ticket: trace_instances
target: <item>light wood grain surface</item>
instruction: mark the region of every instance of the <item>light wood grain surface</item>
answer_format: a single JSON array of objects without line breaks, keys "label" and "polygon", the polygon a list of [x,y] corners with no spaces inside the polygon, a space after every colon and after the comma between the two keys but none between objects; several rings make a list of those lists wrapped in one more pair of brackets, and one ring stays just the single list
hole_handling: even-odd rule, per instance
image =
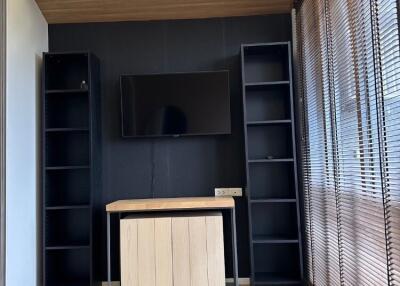
[{"label": "light wood grain surface", "polygon": [[[138,229],[138,234],[137,232],[138,240],[137,244],[138,268],[138,279],[139,285],[156,286],[156,274],[155,263],[156,259],[155,254],[155,232],[154,234],[155,219],[150,218],[137,219]],[[132,284],[130,284],[122,284],[128,286]]]},{"label": "light wood grain surface", "polygon": [[172,221],[172,217],[156,218],[155,221],[155,250],[156,256],[155,269],[157,270],[156,277],[156,285],[169,286],[173,286],[173,275],[172,268],[173,270],[172,259],[173,256],[172,251],[172,226],[171,228]]},{"label": "light wood grain surface", "polygon": [[208,257],[207,248],[207,238],[206,217],[190,217],[189,220],[190,249],[190,260],[191,286],[201,286],[208,285],[208,274],[207,255]]},{"label": "light wood grain surface", "polygon": [[293,0],[36,0],[37,3],[45,17],[49,23],[73,23],[96,22],[133,21],[158,20],[179,19],[196,19],[221,17],[244,16],[284,13],[289,13],[293,5]]},{"label": "light wood grain surface", "polygon": [[206,229],[207,237],[207,246],[208,260],[207,264],[208,268],[208,274],[209,286],[217,286],[225,284],[225,268],[224,251],[223,228],[223,219],[221,214],[217,216],[207,216],[206,221],[207,231]]},{"label": "light wood grain surface", "polygon": [[173,270],[174,286],[185,286],[190,285],[191,281],[190,268],[190,246],[189,225],[189,221],[188,217],[176,217],[172,219],[172,235],[173,257]]},{"label": "light wood grain surface", "polygon": [[121,255],[121,259],[124,263],[121,263],[121,281],[123,285],[127,285],[129,282],[133,285],[139,285],[138,276],[138,257],[137,253],[138,239],[138,225],[137,220],[120,220],[120,231],[121,235],[120,240]]},{"label": "light wood grain surface", "polygon": [[121,250],[121,278],[122,286],[225,286],[224,246],[223,239],[223,225],[221,212],[199,212],[195,214],[181,213],[174,216],[168,216],[164,214],[153,216],[132,215],[122,219],[120,223]]},{"label": "light wood grain surface", "polygon": [[196,209],[197,210],[217,209],[230,208],[234,208],[235,205],[233,197],[193,197],[191,198],[170,198],[150,199],[128,200],[122,200],[111,203],[106,206],[106,211],[111,213],[114,212],[136,212],[159,211],[184,210]]}]

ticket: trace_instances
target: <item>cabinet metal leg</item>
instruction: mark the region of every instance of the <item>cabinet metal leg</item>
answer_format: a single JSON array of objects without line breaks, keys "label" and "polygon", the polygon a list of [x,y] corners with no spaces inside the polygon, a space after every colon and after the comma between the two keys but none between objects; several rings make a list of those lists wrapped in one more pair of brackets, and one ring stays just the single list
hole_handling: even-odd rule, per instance
[{"label": "cabinet metal leg", "polygon": [[238,271],[238,267],[237,248],[236,227],[236,223],[235,208],[232,208],[230,214],[231,212],[231,225],[232,245],[232,249],[233,269],[233,274],[234,284],[235,286],[239,286]]},{"label": "cabinet metal leg", "polygon": [[111,238],[110,231],[111,233],[110,226],[110,213],[107,213],[107,278],[108,286],[111,286]]}]

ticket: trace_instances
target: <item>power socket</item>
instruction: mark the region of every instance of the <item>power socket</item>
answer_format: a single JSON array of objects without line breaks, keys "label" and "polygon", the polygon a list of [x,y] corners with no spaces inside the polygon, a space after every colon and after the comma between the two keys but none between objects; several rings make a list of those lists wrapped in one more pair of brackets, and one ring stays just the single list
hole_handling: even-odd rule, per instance
[{"label": "power socket", "polygon": [[215,188],[215,197],[219,197],[232,196],[241,197],[242,195],[242,188]]}]

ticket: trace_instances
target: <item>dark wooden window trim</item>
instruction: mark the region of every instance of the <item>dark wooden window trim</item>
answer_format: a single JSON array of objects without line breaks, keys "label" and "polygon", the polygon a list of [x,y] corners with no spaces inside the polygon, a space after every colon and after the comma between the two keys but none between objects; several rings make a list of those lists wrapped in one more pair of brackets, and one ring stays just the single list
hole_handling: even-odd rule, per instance
[{"label": "dark wooden window trim", "polygon": [[5,240],[5,209],[6,205],[5,190],[5,174],[6,176],[5,167],[5,120],[6,112],[5,114],[6,102],[6,0],[0,0],[0,286],[5,286],[5,259],[6,255]]}]

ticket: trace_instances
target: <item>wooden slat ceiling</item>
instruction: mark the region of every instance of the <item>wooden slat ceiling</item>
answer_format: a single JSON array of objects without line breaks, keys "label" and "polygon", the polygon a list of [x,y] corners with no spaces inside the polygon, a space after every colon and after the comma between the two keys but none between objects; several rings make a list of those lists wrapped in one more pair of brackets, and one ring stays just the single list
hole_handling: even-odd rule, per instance
[{"label": "wooden slat ceiling", "polygon": [[134,21],[176,19],[194,19],[239,16],[245,16],[284,13],[289,13],[293,5],[293,0],[36,0],[42,12],[49,23],[72,23],[95,22]]}]

